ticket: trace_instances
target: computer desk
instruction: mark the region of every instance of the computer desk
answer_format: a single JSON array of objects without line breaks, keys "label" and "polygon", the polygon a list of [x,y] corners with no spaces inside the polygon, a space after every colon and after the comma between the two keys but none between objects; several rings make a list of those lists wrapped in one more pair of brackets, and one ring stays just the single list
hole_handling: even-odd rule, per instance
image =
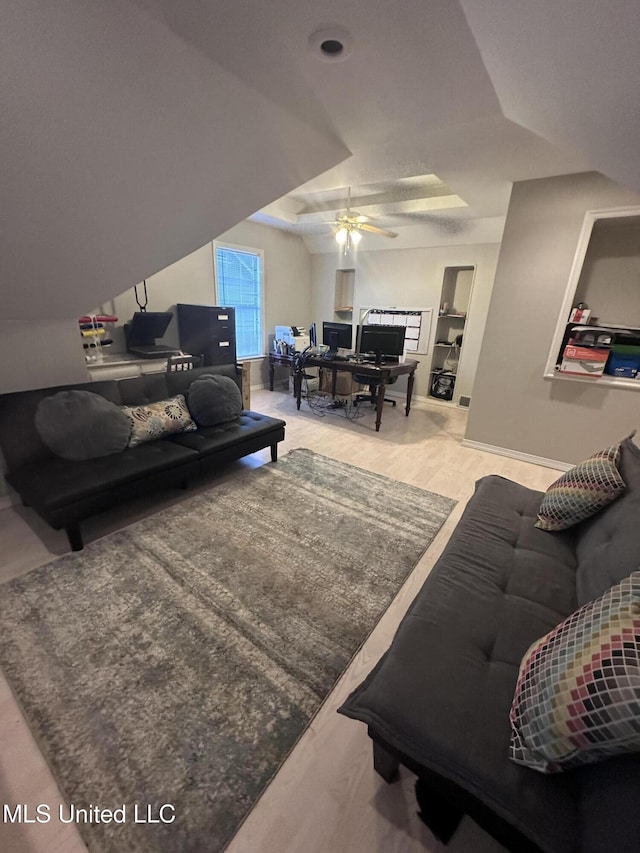
[{"label": "computer desk", "polygon": [[333,376],[332,385],[332,393],[335,397],[336,379],[337,373],[341,371],[360,375],[371,379],[378,383],[376,402],[376,431],[380,431],[385,392],[385,386],[390,379],[402,375],[408,375],[405,411],[406,416],[409,415],[416,368],[418,364],[417,360],[402,358],[397,362],[387,362],[380,365],[352,360],[342,360],[326,359],[319,355],[308,355],[299,360],[293,370],[294,380],[294,393],[298,410],[300,409],[301,399],[302,378],[305,367],[313,366],[332,371]]}]

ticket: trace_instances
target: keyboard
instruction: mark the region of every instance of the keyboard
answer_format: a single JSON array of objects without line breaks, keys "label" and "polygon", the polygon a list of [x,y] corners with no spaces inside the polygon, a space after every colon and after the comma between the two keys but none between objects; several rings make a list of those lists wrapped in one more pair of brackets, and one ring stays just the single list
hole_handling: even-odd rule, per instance
[{"label": "keyboard", "polygon": [[[399,357],[395,356],[382,357],[380,364],[399,364]],[[367,364],[376,364],[376,357],[365,357],[363,361]]]}]

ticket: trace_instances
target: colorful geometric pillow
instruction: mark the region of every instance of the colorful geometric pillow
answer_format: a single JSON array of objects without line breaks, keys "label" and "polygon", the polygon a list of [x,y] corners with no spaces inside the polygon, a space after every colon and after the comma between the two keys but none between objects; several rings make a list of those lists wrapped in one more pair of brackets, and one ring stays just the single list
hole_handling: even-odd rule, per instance
[{"label": "colorful geometric pillow", "polygon": [[197,426],[190,415],[183,395],[178,395],[172,398],[143,406],[132,407],[123,405],[122,410],[128,418],[131,424],[131,434],[129,440],[129,447],[133,447],[142,443],[158,439],[174,433],[197,430]]},{"label": "colorful geometric pillow", "polygon": [[618,754],[640,751],[640,571],[636,571],[595,600],[581,607],[545,636],[531,646],[523,658],[510,714],[511,728],[510,759],[544,773],[552,773],[601,760]]},{"label": "colorful geometric pillow", "polygon": [[620,453],[620,443],[597,453],[568,471],[552,484],[547,491],[539,509],[536,527],[546,531],[556,531],[563,530],[589,517],[617,498],[626,487],[617,467]]}]

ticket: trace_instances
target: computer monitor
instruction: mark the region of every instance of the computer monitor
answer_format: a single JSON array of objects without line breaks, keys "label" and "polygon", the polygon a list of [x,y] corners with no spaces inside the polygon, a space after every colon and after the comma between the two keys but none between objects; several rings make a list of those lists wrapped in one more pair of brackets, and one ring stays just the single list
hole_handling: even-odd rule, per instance
[{"label": "computer monitor", "polygon": [[358,341],[357,345],[359,354],[375,354],[376,363],[381,363],[384,357],[398,358],[403,355],[406,330],[406,326],[384,325],[364,325],[359,327]]},{"label": "computer monitor", "polygon": [[353,334],[352,325],[347,323],[331,322],[324,321],[323,324],[323,345],[329,346],[329,352],[334,353],[340,348],[348,349],[352,349],[352,338]]}]

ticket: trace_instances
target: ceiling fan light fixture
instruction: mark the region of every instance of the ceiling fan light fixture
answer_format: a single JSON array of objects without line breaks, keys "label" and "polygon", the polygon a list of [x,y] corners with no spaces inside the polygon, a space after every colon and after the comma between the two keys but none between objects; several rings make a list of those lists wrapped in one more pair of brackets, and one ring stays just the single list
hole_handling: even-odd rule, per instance
[{"label": "ceiling fan light fixture", "polygon": [[336,242],[340,245],[344,245],[347,241],[349,234],[349,229],[345,226],[341,226],[338,230],[335,235]]},{"label": "ceiling fan light fixture", "polygon": [[362,238],[362,233],[355,227],[351,229],[351,239],[355,247],[358,245]]}]

